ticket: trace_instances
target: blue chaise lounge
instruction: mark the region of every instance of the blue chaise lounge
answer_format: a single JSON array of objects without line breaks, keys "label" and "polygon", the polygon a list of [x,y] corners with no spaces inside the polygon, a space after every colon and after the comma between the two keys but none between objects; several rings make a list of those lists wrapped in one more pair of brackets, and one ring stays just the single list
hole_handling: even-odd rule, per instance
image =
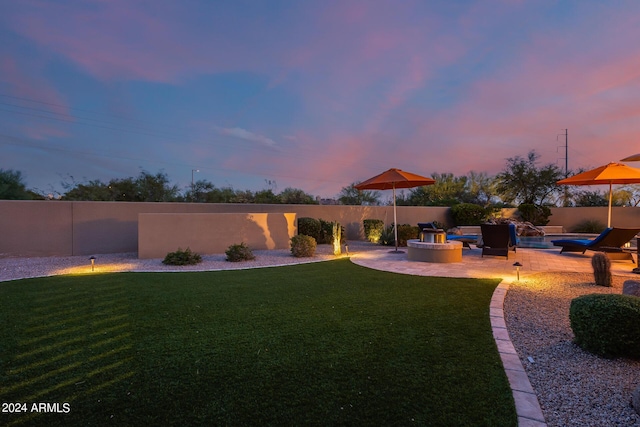
[{"label": "blue chaise lounge", "polygon": [[640,232],[640,228],[617,228],[613,227],[606,229],[598,236],[594,239],[562,239],[550,241],[552,244],[562,248],[560,253],[571,252],[585,253],[587,250],[598,251],[607,253],[610,259],[619,260],[633,260],[631,252],[622,250],[623,245],[631,240]]}]

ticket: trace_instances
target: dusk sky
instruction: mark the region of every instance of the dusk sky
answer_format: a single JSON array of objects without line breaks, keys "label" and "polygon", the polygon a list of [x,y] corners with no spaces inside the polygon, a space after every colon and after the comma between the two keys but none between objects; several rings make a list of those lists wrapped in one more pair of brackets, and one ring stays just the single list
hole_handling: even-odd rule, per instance
[{"label": "dusk sky", "polygon": [[595,167],[640,152],[640,1],[530,1],[326,0],[138,1],[134,0],[74,1],[0,0],[0,168],[22,171],[27,186],[46,192],[61,190],[59,181],[107,180],[163,171],[182,188],[190,185],[193,168],[201,170],[193,177],[240,190],[262,190],[275,180],[277,193],[288,187],[300,188],[315,196],[335,197],[342,188],[393,167],[428,176],[434,173],[468,174],[470,170],[495,175],[505,167],[505,159],[535,150],[541,155],[541,164],[556,163],[564,169],[564,128],[569,131],[569,169]]}]

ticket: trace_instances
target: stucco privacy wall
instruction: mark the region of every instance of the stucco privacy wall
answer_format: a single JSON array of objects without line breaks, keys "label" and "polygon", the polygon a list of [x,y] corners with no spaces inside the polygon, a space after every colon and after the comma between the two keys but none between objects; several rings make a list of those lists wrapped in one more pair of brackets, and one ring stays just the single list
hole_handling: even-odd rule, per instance
[{"label": "stucco privacy wall", "polygon": [[[381,219],[388,225],[393,222],[393,210],[391,206],[282,205],[252,204],[149,203],[115,202],[21,201],[2,200],[0,204],[0,256],[54,256],[87,255],[102,253],[133,252],[138,251],[138,215],[142,213],[277,213],[288,212],[295,213],[297,217],[309,217],[341,222],[350,241],[364,239],[362,220],[367,219]],[[408,207],[398,206],[398,222],[413,224],[426,221],[446,222],[448,207]]]},{"label": "stucco privacy wall", "polygon": [[[581,222],[587,220],[595,220],[606,226],[608,215],[608,207],[572,207],[570,208],[551,208],[552,217],[551,215],[549,225],[563,225],[566,232],[570,232]],[[624,228],[631,228],[640,227],[640,207],[612,207],[611,224],[612,226]]]},{"label": "stucco privacy wall", "polygon": [[73,249],[73,212],[71,203],[50,203],[31,201],[0,201],[0,256],[25,256],[70,255]]},{"label": "stucco privacy wall", "polygon": [[138,258],[162,258],[168,253],[180,248],[185,249],[189,247],[192,251],[202,254],[223,253],[231,245],[243,242],[253,249],[288,249],[290,240],[297,232],[295,213],[222,213],[218,214],[188,213],[181,214],[140,214],[138,224]]},{"label": "stucco privacy wall", "polygon": [[[101,253],[134,252],[138,251],[138,214],[143,213],[296,213],[297,218],[304,217],[321,218],[328,221],[338,221],[344,226],[349,240],[364,239],[362,220],[367,219],[382,219],[388,226],[393,222],[393,207],[387,206],[276,205],[232,204],[100,202],[32,201],[16,201],[2,200],[0,204],[0,256],[54,256],[87,255]],[[566,231],[571,231],[574,226],[585,219],[596,219],[606,224],[607,207],[587,208],[553,208],[549,225],[564,226]],[[449,207],[416,207],[398,206],[398,222],[412,224],[428,221],[451,222],[447,218]],[[640,208],[617,207],[613,209],[613,225],[620,227],[640,227]]]}]

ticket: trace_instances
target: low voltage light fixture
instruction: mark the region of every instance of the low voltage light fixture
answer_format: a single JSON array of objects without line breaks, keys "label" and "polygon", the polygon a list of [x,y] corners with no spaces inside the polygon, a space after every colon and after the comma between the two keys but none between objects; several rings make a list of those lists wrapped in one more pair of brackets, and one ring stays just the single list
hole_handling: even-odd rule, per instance
[{"label": "low voltage light fixture", "polygon": [[91,256],[89,259],[91,263],[91,270],[93,273],[94,269],[94,265],[96,257],[95,256]]},{"label": "low voltage light fixture", "polygon": [[524,266],[519,262],[516,262],[512,265],[516,267],[517,280],[519,281],[520,277],[520,267]]}]

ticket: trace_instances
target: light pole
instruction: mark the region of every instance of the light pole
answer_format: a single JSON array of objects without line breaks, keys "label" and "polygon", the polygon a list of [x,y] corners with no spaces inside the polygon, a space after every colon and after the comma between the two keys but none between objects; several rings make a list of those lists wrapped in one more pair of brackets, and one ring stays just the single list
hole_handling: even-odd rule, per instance
[{"label": "light pole", "polygon": [[193,202],[194,199],[194,172],[199,172],[199,169],[192,169],[191,172],[192,174],[191,187],[192,192],[191,196]]}]

